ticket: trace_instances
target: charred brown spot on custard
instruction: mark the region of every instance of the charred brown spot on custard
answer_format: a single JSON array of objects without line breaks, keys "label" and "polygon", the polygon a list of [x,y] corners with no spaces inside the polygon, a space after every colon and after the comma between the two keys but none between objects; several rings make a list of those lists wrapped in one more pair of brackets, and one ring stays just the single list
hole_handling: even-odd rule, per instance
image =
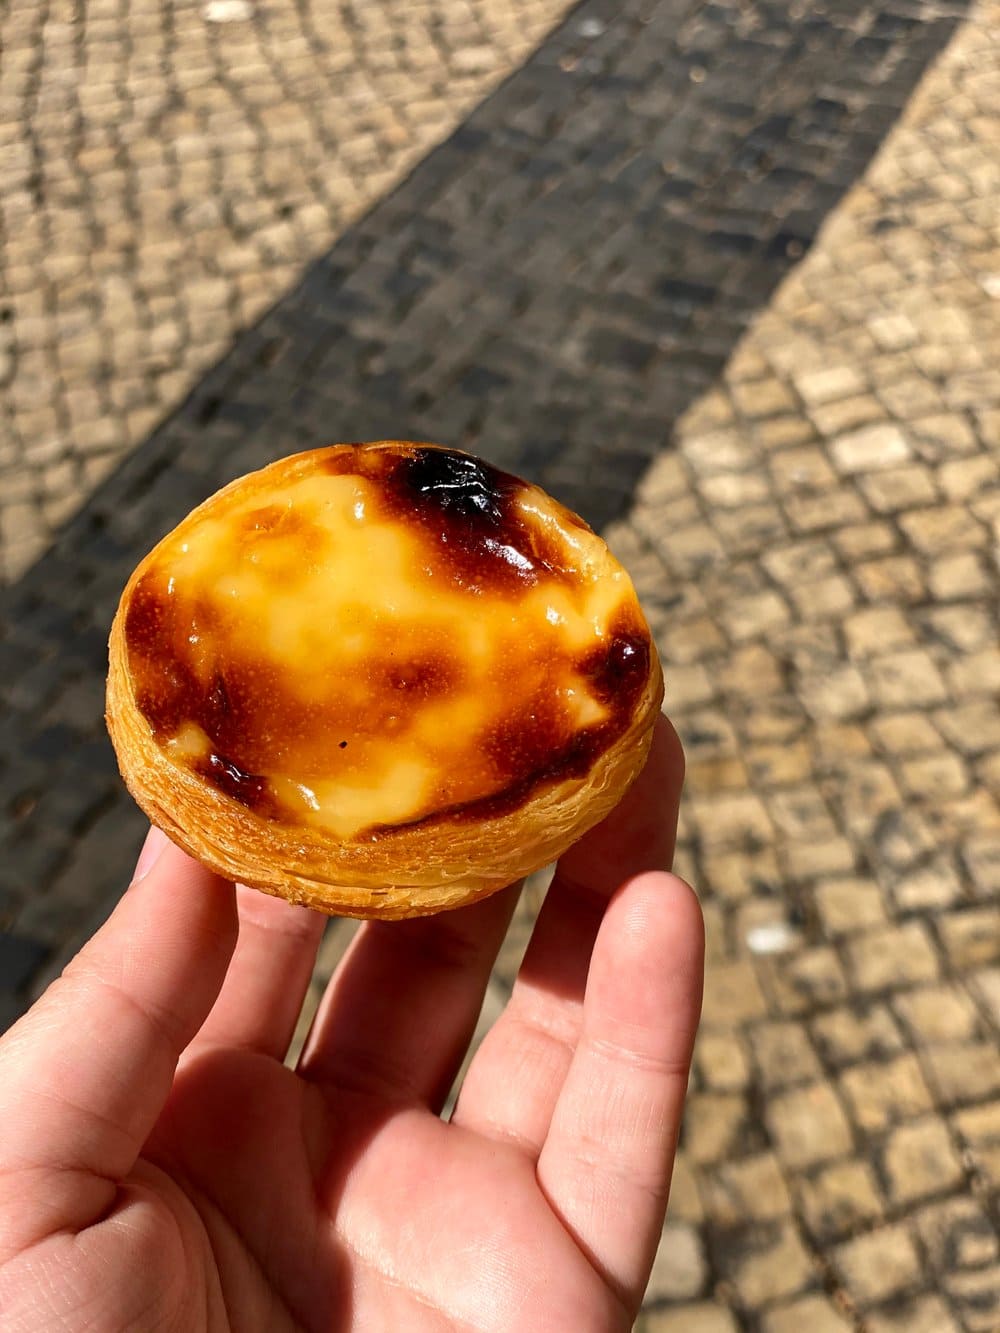
[{"label": "charred brown spot on custard", "polygon": [[552,690],[542,691],[528,706],[497,720],[487,740],[487,750],[511,787],[585,775],[596,756],[627,730],[647,684],[651,663],[651,646],[647,630],[638,620],[621,613],[603,642],[577,662],[568,664],[567,670],[584,678],[593,697],[606,708],[606,715],[600,722],[579,728]]},{"label": "charred brown spot on custard", "polygon": [[147,653],[156,650],[160,643],[164,628],[164,623],[172,608],[165,588],[160,588],[159,581],[148,571],[140,580],[132,592],[126,611],[124,630],[129,651]]},{"label": "charred brown spot on custard", "polygon": [[147,572],[133,590],[125,617],[124,632],[137,706],[159,740],[168,739],[175,734],[186,719],[185,701],[191,687],[183,661],[178,660],[174,643],[176,636],[175,607],[167,586],[151,572]]},{"label": "charred brown spot on custard", "polygon": [[[404,727],[408,713],[431,700],[440,700],[459,687],[465,676],[464,666],[454,658],[444,637],[423,633],[417,643],[404,643],[370,659],[366,667],[367,687],[360,707],[350,708],[331,681],[340,716],[333,722],[327,701],[304,702],[287,685],[280,669],[258,658],[252,650],[240,652],[237,640],[222,627],[218,642],[225,647],[209,672],[196,670],[196,646],[192,645],[191,624],[198,611],[170,592],[170,581],[158,571],[149,571],[134,589],[125,618],[125,636],[136,704],[160,744],[168,743],[190,722],[207,736],[209,754],[189,761],[190,768],[217,790],[267,819],[290,819],[264,775],[289,768],[302,780],[329,777],[342,762],[364,764],[365,736],[373,731],[385,735]],[[321,739],[333,724],[340,730],[326,745]],[[345,734],[351,736],[351,749],[342,741]]]},{"label": "charred brown spot on custard", "polygon": [[502,709],[487,729],[483,742],[483,750],[490,763],[503,792],[543,772],[561,746],[571,725],[565,709],[553,691],[539,690],[534,697],[512,709]]},{"label": "charred brown spot on custard", "polygon": [[[531,491],[526,482],[473,456],[436,446],[401,443],[396,446],[366,445],[338,446],[315,459],[316,470],[334,476],[355,475],[373,483],[379,493],[386,516],[417,528],[428,544],[431,563],[449,575],[452,584],[474,595],[493,593],[513,597],[546,580],[559,580],[572,592],[574,580],[566,565],[562,542],[526,518],[517,503]],[[554,502],[550,501],[564,526],[591,532],[586,522]]]},{"label": "charred brown spot on custard", "polygon": [[246,679],[237,662],[215,670],[207,681],[200,680],[193,667],[191,637],[197,637],[196,629],[214,621],[214,612],[205,607],[181,615],[169,581],[152,569],[145,574],[132,592],[125,618],[124,632],[136,706],[161,744],[173,739],[187,722],[196,724],[207,736],[211,749],[209,755],[192,763],[192,768],[219,791],[267,818],[279,818],[279,810],[265,778],[253,772],[247,747],[262,722],[262,705],[274,699]]},{"label": "charred brown spot on custard", "polygon": [[435,562],[449,575],[452,583],[473,594],[515,595],[550,579],[568,580],[562,544],[525,519],[517,503],[529,490],[522,480],[469,455],[438,448],[412,446],[407,452],[395,455],[393,465],[383,480],[386,506],[390,513],[419,527],[431,545]]},{"label": "charred brown spot on custard", "polygon": [[202,760],[197,761],[193,766],[194,771],[222,794],[264,818],[275,820],[283,818],[283,812],[265,777],[245,772],[230,759],[212,752]]},{"label": "charred brown spot on custard", "polygon": [[[228,714],[229,704],[224,682],[218,675],[207,689],[197,680],[190,662],[190,639],[196,636],[197,617],[188,616],[183,624],[168,582],[150,570],[142,578],[132,594],[126,615],[124,631],[137,706],[160,741],[172,739],[186,721],[209,722],[204,729],[211,735],[213,721]],[[212,613],[206,610],[204,620],[212,620]]]},{"label": "charred brown spot on custard", "polygon": [[609,633],[608,642],[585,657],[580,665],[581,674],[589,681],[593,695],[598,701],[627,716],[637,702],[648,679],[651,660],[651,646],[648,635],[641,627],[623,625]]},{"label": "charred brown spot on custard", "polygon": [[370,831],[370,836],[383,837],[400,830],[443,821],[462,822],[501,817],[519,810],[543,788],[565,780],[585,778],[597,758],[627,731],[648,683],[652,652],[648,631],[637,615],[622,612],[612,626],[605,641],[576,664],[579,674],[586,678],[595,697],[608,709],[604,720],[586,727],[576,727],[553,693],[542,691],[527,705],[501,714],[487,732],[483,748],[503,786],[492,795],[467,802],[455,803],[404,825],[380,826]]}]

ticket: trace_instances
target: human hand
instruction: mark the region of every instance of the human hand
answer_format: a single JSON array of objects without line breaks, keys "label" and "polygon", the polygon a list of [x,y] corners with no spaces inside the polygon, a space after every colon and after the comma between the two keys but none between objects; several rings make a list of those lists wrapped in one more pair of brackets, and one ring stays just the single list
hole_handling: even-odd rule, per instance
[{"label": "human hand", "polygon": [[296,1071],[282,1064],[306,989],[325,918],[220,880],[152,832],[134,880],[110,920],[0,1044],[0,1304],[4,1333],[255,1330],[475,1330],[479,1333],[604,1333],[632,1328],[659,1238],[700,1003],[703,939],[697,900],[680,880],[651,869],[670,863],[682,769],[679,742],[663,723],[644,773],[617,811],[562,858],[507,1008],[475,1055],[450,1122],[439,1115],[473,1032],[491,968],[516,902],[516,886],[471,907],[431,918],[363,925],[326,993]]}]

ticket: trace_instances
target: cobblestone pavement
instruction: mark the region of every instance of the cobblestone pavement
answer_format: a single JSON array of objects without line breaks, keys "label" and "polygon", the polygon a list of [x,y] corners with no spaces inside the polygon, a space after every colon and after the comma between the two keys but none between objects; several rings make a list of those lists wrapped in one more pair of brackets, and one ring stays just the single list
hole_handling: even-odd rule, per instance
[{"label": "cobblestone pavement", "polygon": [[96,0],[83,10],[74,0],[24,0],[0,13],[0,172],[4,180],[0,226],[0,582],[20,575],[99,480],[179,402],[240,334],[285,292],[302,267],[391,187],[535,46],[572,0],[379,0],[378,4],[237,0]]},{"label": "cobblestone pavement", "polygon": [[705,891],[711,961],[680,1179],[656,1293],[680,1305],[648,1318],[651,1330],[814,1330],[1000,1330],[997,1204],[1000,1180],[1000,658],[997,617],[1000,475],[1000,4],[981,5],[910,105],[875,162],[731,357],[720,383],[692,407],[675,431],[674,450],[654,463],[617,538],[653,606],[667,662],[668,702],[690,757],[681,867]]},{"label": "cobblestone pavement", "polygon": [[[12,1014],[108,908],[132,857],[140,824],[116,784],[99,721],[103,635],[124,576],[154,535],[225,478],[296,446],[390,432],[465,443],[548,484],[605,528],[639,584],[664,655],[668,704],[690,756],[678,867],[702,892],[710,938],[706,1004],[668,1222],[641,1323],[644,1333],[987,1333],[1000,1327],[1000,808],[1000,734],[996,551],[1000,512],[1000,4],[849,3],[788,7],[636,2],[615,11],[588,3],[393,196],[361,221],[101,489],[6,600],[0,668],[9,715],[0,780],[0,910],[7,910],[6,1003]],[[483,1028],[502,1006],[544,885],[534,882],[504,948],[484,1009]],[[325,941],[313,996],[352,932],[336,924]]]}]

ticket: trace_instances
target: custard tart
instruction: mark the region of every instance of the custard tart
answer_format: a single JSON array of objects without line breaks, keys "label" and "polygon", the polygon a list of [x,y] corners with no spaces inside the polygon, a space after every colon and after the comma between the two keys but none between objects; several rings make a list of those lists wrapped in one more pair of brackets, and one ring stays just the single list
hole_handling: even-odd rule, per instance
[{"label": "custard tart", "polygon": [[193,511],[142,560],[125,588],[111,631],[106,719],[125,782],[148,817],[196,859],[226,877],[327,913],[401,919],[471,903],[553,860],[615,806],[644,764],[663,693],[660,663],[630,578],[587,524],[540,489],[465,453],[424,444],[385,442],[324,448],[288,457],[231,483]]}]

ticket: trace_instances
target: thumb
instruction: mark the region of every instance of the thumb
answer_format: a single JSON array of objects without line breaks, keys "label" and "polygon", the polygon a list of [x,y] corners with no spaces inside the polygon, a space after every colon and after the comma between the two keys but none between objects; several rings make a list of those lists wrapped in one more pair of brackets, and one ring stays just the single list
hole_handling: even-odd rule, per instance
[{"label": "thumb", "polygon": [[130,1171],[168,1096],[179,1056],[209,1013],[219,991],[235,945],[237,921],[233,888],[183,854],[154,828],[147,839],[134,880],[109,920],[0,1044],[0,1261],[58,1229],[79,1230],[108,1209],[121,1179]]}]

